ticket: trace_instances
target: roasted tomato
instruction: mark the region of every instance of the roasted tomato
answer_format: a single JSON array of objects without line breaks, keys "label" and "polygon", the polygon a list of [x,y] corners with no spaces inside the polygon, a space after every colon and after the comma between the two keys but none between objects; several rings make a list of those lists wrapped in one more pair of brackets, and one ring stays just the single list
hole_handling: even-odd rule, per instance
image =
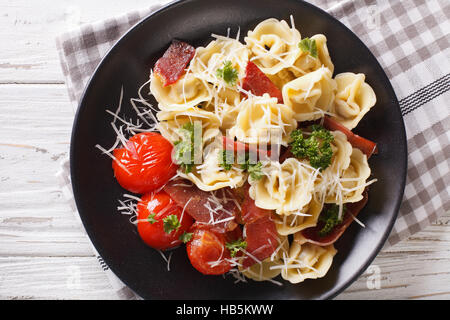
[{"label": "roasted tomato", "polygon": [[163,250],[175,247],[181,244],[187,232],[193,223],[193,219],[188,215],[183,213],[182,208],[177,205],[163,190],[159,192],[147,194],[142,197],[137,206],[137,227],[139,235],[146,244],[153,248]]},{"label": "roasted tomato", "polygon": [[172,144],[158,133],[149,132],[137,134],[128,140],[126,147],[115,149],[113,154],[116,159],[112,165],[116,179],[122,187],[134,193],[143,194],[148,193],[164,185],[176,173],[178,166],[172,162]]},{"label": "roasted tomato", "polygon": [[216,275],[223,274],[229,271],[232,267],[229,261],[224,259],[231,258],[230,252],[226,247],[226,241],[228,240],[224,234],[214,232],[206,228],[193,228],[191,232],[193,232],[192,240],[186,244],[188,257],[193,267],[200,272],[206,275]]}]

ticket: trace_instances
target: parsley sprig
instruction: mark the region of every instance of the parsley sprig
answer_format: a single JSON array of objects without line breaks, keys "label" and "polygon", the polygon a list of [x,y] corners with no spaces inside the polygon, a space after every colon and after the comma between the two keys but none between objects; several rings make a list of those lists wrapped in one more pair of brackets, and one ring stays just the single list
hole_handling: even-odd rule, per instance
[{"label": "parsley sprig", "polygon": [[193,167],[194,161],[194,124],[189,122],[184,125],[180,130],[180,133],[182,137],[181,140],[174,142],[175,150],[175,154],[174,156],[177,164],[187,173],[191,172]]},{"label": "parsley sprig", "polygon": [[334,139],[332,133],[319,125],[312,125],[311,127],[312,131],[309,137],[305,138],[301,129],[297,129],[292,132],[290,137],[291,141],[289,144],[291,148],[291,151],[295,157],[302,159],[307,159],[314,168],[320,168],[321,171],[327,168],[331,163],[331,159],[333,154],[330,142],[331,143]]},{"label": "parsley sprig", "polygon": [[169,215],[163,219],[163,226],[164,232],[168,234],[175,230],[177,230],[179,229],[181,225],[177,215],[173,214],[171,215]]},{"label": "parsley sprig", "polygon": [[184,233],[180,235],[179,240],[183,242],[183,243],[187,243],[188,242],[192,239],[193,233],[183,232]]},{"label": "parsley sprig", "polygon": [[152,213],[148,215],[147,220],[150,224],[152,224],[158,221],[158,220],[155,219],[155,213]]},{"label": "parsley sprig", "polygon": [[308,52],[310,56],[316,58],[318,57],[318,53],[317,48],[316,41],[312,39],[308,38],[305,38],[301,40],[298,45],[300,49],[304,52]]},{"label": "parsley sprig", "polygon": [[225,169],[225,171],[228,171],[232,169],[234,156],[234,152],[230,150],[223,150],[221,156],[219,153],[219,165]]},{"label": "parsley sprig", "polygon": [[239,251],[244,250],[247,248],[247,242],[240,238],[236,240],[231,242],[227,242],[226,244],[226,248],[230,250],[231,257],[236,257]]},{"label": "parsley sprig", "polygon": [[225,61],[224,64],[223,68],[221,68],[217,69],[216,74],[217,76],[221,78],[229,85],[235,85],[238,78],[238,72],[234,67],[233,69],[232,62],[230,61]]},{"label": "parsley sprig", "polygon": [[[325,223],[323,227],[318,233],[321,237],[325,236],[331,232],[333,228],[341,223],[342,223],[344,214],[343,213],[341,219],[339,219],[339,206],[335,204],[333,204],[329,206],[327,210],[322,211],[320,215],[318,220]],[[346,207],[344,205],[343,209],[345,214]]]},{"label": "parsley sprig", "polygon": [[248,172],[251,178],[251,179],[256,181],[261,179],[263,177],[262,168],[262,163],[258,161],[255,165],[255,163],[250,163],[250,157],[248,152],[246,152],[243,161],[239,161],[241,164],[241,169],[242,169]]}]

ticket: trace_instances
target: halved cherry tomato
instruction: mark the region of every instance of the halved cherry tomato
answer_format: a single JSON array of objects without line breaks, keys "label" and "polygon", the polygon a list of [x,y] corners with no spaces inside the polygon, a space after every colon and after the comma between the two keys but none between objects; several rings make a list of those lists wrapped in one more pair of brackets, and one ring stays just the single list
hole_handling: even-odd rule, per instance
[{"label": "halved cherry tomato", "polygon": [[172,144],[158,133],[150,132],[136,134],[128,140],[126,147],[119,148],[114,150],[114,157],[118,160],[114,160],[112,165],[116,179],[122,187],[134,193],[144,194],[152,191],[164,185],[169,179],[175,175],[178,167],[172,160],[172,152],[173,148]]},{"label": "halved cherry tomato", "polygon": [[[144,195],[138,203],[137,208],[137,217],[138,215],[137,226],[138,232],[143,241],[148,245],[156,249],[164,250],[178,246],[182,243],[180,236],[187,232],[193,223],[193,219],[189,215],[182,212],[182,208],[177,205],[164,190],[154,194],[152,193]],[[164,230],[165,220],[179,222],[179,227],[172,230]],[[173,214],[177,218],[171,217]],[[173,223],[170,225],[178,225]]]},{"label": "halved cherry tomato", "polygon": [[192,240],[186,244],[188,257],[193,267],[200,272],[206,275],[217,275],[226,273],[232,268],[231,263],[224,259],[231,258],[229,250],[226,247],[226,242],[227,240],[224,234],[215,233],[208,228],[191,228],[193,233]]}]

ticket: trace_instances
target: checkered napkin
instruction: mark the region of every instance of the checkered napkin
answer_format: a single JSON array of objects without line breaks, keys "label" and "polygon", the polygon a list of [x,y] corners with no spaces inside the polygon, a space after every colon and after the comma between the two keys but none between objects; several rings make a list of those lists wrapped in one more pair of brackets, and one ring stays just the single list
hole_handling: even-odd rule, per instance
[{"label": "checkered napkin", "polygon": [[[399,215],[385,247],[396,243],[422,229],[437,219],[438,216],[450,209],[449,189],[450,181],[450,105],[450,50],[449,46],[450,16],[450,2],[446,0],[410,0],[402,1],[372,0],[359,1],[345,0],[340,1],[322,0],[310,1],[325,10],[349,27],[371,50],[383,67],[391,82],[398,97],[406,129],[409,156],[406,188]],[[137,22],[159,7],[159,5],[146,9],[132,12],[103,21],[82,26],[76,30],[62,34],[56,40],[57,47],[71,102],[76,106],[89,78],[101,59],[118,38]],[[135,294],[115,277],[93,248],[102,267],[106,272],[120,299],[138,298]],[[72,206],[74,213],[78,217],[72,194],[68,161],[66,159],[57,175],[61,182],[61,186]]]}]

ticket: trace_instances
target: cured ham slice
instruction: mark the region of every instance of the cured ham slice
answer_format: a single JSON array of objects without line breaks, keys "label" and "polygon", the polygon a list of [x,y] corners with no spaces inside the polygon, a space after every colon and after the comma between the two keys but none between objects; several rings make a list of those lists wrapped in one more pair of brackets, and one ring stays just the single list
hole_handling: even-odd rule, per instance
[{"label": "cured ham slice", "polygon": [[270,217],[271,211],[257,207],[254,200],[250,198],[249,193],[249,184],[245,184],[243,188],[244,195],[244,199],[241,205],[241,219],[244,224],[251,223],[261,218],[266,217]]},{"label": "cured ham slice", "polygon": [[247,247],[246,252],[248,253],[245,257],[242,264],[243,268],[247,268],[271,256],[274,251],[276,250],[279,245],[279,239],[275,224],[270,215],[260,218],[250,223],[245,224],[245,228]]},{"label": "cured ham slice", "polygon": [[202,191],[194,185],[192,185],[186,180],[173,180],[166,184],[163,189],[170,197],[192,217],[199,223],[208,225],[213,231],[221,233],[233,230],[237,225],[235,218],[236,214],[239,210],[232,193],[222,189],[217,191],[211,192]]},{"label": "cured ham slice", "polygon": [[245,191],[246,195],[244,201],[242,204],[242,219],[245,224],[245,230],[247,246],[246,250],[247,254],[243,261],[243,267],[247,268],[258,262],[270,257],[272,253],[276,250],[279,244],[279,236],[274,222],[271,217],[272,212],[269,210],[262,209],[256,206],[254,200],[249,197],[248,192],[248,185]]},{"label": "cured ham slice", "polygon": [[327,130],[334,131],[340,131],[346,135],[348,140],[353,147],[360,149],[363,153],[367,155],[367,158],[370,158],[371,155],[378,153],[377,145],[373,142],[360,136],[355,134],[344,126],[339,123],[328,116],[324,117],[323,125]]},{"label": "cured ham slice", "polygon": [[337,241],[358,214],[366,204],[368,200],[368,190],[366,189],[363,194],[363,198],[361,201],[354,203],[346,203],[346,210],[343,218],[343,222],[335,227],[330,233],[324,236],[319,236],[319,231],[323,228],[324,224],[323,222],[319,221],[315,227],[308,228],[303,230],[302,233],[303,237],[309,242],[321,246],[326,246],[332,244]]},{"label": "cured ham slice", "polygon": [[171,44],[164,54],[156,63],[154,68],[154,72],[159,75],[162,79],[165,87],[166,86],[170,85],[178,81],[178,80],[184,73],[187,66],[194,56],[195,54],[195,48],[192,46],[184,42],[176,40],[173,40]]},{"label": "cured ham slice", "polygon": [[257,96],[261,96],[265,93],[268,93],[270,96],[278,99],[278,103],[283,103],[282,93],[275,85],[254,63],[249,61],[246,67],[246,72],[245,77],[243,80],[242,88],[247,91],[251,92]]}]

